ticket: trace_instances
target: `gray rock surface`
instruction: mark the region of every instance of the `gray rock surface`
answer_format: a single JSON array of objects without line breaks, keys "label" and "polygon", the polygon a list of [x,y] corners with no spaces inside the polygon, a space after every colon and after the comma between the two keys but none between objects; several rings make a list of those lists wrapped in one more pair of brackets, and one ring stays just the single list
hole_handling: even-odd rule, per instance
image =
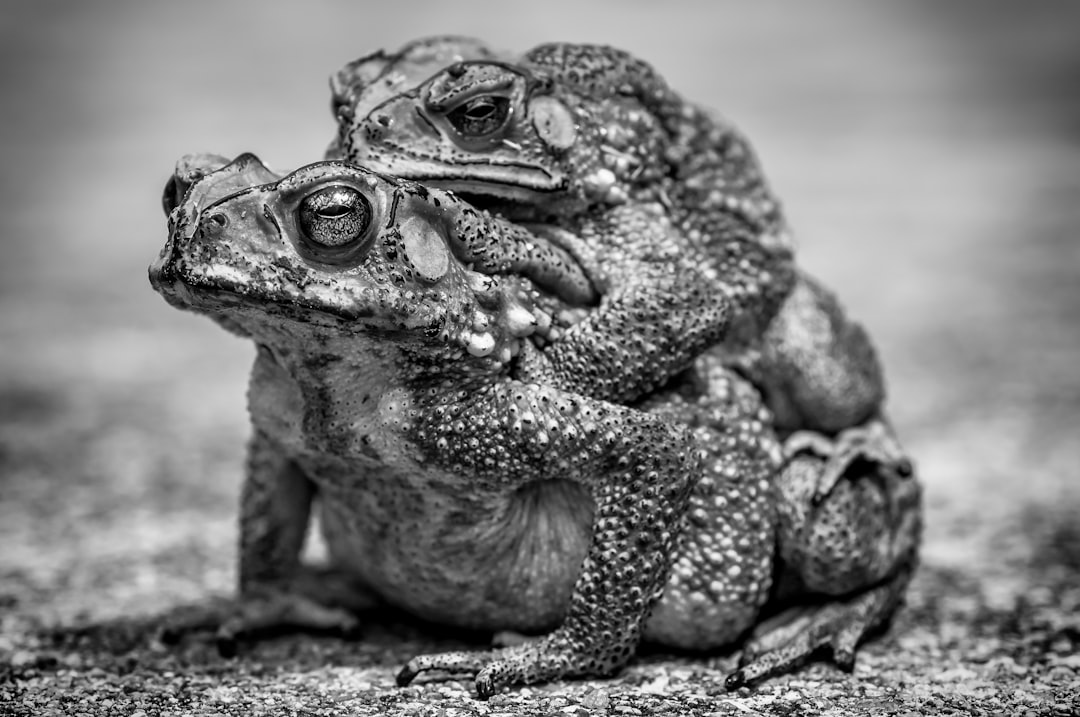
[{"label": "gray rock surface", "polygon": [[[811,4],[544,2],[531,9],[480,2],[366,5],[345,2],[272,6],[260,2],[151,4],[132,1],[93,4],[6,3],[0,19],[0,82],[4,113],[0,174],[0,714],[171,714],[614,715],[1079,714],[1080,710],[1080,158],[1080,5],[1063,3],[862,3],[854,0]],[[550,38],[611,42],[648,58],[685,94],[726,112],[752,136],[799,234],[804,263],[832,284],[877,338],[889,372],[892,412],[928,486],[925,556],[907,603],[886,634],[864,647],[853,675],[819,663],[750,691],[726,694],[721,680],[736,658],[644,654],[616,678],[518,690],[480,704],[459,681],[394,688],[393,673],[410,655],[476,640],[385,615],[354,643],[327,636],[285,636],[228,661],[200,640],[167,650],[151,639],[163,614],[230,593],[234,577],[235,503],[246,430],[242,394],[251,348],[198,317],[180,315],[151,293],[144,270],[166,238],[159,193],[176,157],[188,151],[254,152],[281,169],[317,159],[331,134],[326,76],[349,58],[422,34],[465,31],[519,50]]]}]

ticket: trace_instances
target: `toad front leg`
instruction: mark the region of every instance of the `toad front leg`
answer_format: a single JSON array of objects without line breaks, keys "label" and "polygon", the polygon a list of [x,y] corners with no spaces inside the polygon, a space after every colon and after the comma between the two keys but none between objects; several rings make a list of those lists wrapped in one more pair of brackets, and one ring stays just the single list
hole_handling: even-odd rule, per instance
[{"label": "toad front leg", "polygon": [[540,386],[509,382],[471,393],[454,394],[455,403],[429,407],[415,431],[439,463],[487,490],[512,491],[532,481],[571,480],[587,486],[595,504],[592,538],[560,627],[536,641],[499,650],[425,655],[409,661],[397,678],[405,686],[421,673],[432,670],[474,674],[479,697],[486,698],[508,685],[532,683],[567,677],[611,674],[627,662],[633,654],[648,612],[663,588],[680,523],[701,460],[688,430],[648,414]]},{"label": "toad front leg", "polygon": [[162,637],[167,642],[175,642],[184,632],[214,630],[219,650],[224,656],[236,653],[237,642],[286,629],[329,631],[351,634],[360,626],[355,613],[376,603],[375,598],[344,570],[303,565],[300,558],[307,533],[316,492],[315,485],[279,442],[300,399],[291,380],[266,348],[260,348],[253,367],[248,399],[255,429],[249,444],[240,504],[238,596],[220,604],[208,605],[166,625]]},{"label": "toad front leg", "polygon": [[175,642],[184,633],[196,630],[214,629],[219,651],[226,656],[235,655],[238,641],[285,629],[330,630],[349,635],[360,626],[355,611],[374,604],[374,600],[348,576],[330,568],[321,569],[301,564],[300,555],[307,530],[315,487],[295,463],[287,457],[269,436],[257,429],[249,446],[247,470],[241,498],[239,574],[239,594],[236,599],[202,608],[166,625],[162,637],[167,642]]},{"label": "toad front leg", "polygon": [[[660,204],[618,206],[576,224],[571,230],[536,224],[520,227],[469,208],[451,195],[438,197],[443,207],[457,200],[459,217],[449,233],[459,256],[485,273],[520,272],[570,305],[583,305],[599,300],[599,306],[566,330],[540,354],[534,353],[519,363],[517,377],[526,382],[545,384],[608,401],[631,402],[654,390],[691,365],[702,351],[724,338],[733,320],[748,312],[747,305],[768,304],[763,313],[772,314],[793,278],[788,256],[748,245],[741,250],[737,270],[685,251],[685,241]],[[716,276],[737,275],[730,289],[716,287]],[[756,287],[765,277],[777,285],[764,290]]]},{"label": "toad front leg", "polygon": [[631,402],[668,382],[672,377],[690,366],[698,354],[719,340],[728,324],[729,308],[708,286],[701,271],[691,262],[679,262],[674,265],[643,264],[621,284],[620,290],[605,298],[598,309],[570,327],[541,352],[524,352],[519,363],[519,376],[524,380],[552,385],[605,400]]},{"label": "toad front leg", "polygon": [[[601,295],[600,306],[567,329],[540,354],[525,355],[518,368],[520,379],[552,385],[608,401],[631,402],[653,391],[690,366],[705,349],[726,338],[733,322],[757,324],[746,316],[759,310],[771,315],[791,278],[790,262],[783,256],[750,246],[742,247],[737,269],[685,249],[686,239],[659,204],[632,205],[627,203],[579,222],[572,231],[530,224],[531,231],[570,252],[592,280]],[[766,275],[777,284],[766,291],[753,287]],[[726,278],[722,287],[717,285],[717,276]]]}]

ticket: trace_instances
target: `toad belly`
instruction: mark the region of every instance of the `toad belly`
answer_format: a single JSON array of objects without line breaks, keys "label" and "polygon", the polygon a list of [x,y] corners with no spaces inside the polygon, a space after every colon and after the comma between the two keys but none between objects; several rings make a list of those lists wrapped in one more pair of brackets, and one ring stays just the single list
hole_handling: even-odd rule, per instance
[{"label": "toad belly", "polygon": [[541,631],[555,627],[563,616],[590,540],[593,506],[590,496],[580,485],[563,481],[536,482],[505,495],[469,495],[468,485],[459,479],[438,480],[379,469],[354,481],[317,481],[324,535],[333,564],[354,574],[387,602],[427,620],[475,629]]}]

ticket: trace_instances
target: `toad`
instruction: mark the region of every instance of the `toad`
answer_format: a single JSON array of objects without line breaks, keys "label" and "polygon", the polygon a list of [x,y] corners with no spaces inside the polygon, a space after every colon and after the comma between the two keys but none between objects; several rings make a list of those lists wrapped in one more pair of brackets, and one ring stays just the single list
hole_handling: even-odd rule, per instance
[{"label": "toad", "polygon": [[[880,365],[867,333],[847,316],[834,294],[794,266],[786,223],[750,145],[732,124],[679,97],[649,65],[626,52],[606,46],[559,43],[540,45],[516,60],[497,55],[476,40],[433,38],[409,43],[397,54],[376,53],[346,65],[332,81],[339,133],[327,154],[454,191],[518,221],[542,221],[559,227],[549,237],[572,252],[604,297],[600,308],[540,354],[527,354],[518,375],[608,400],[631,402],[668,380],[710,346],[764,391],[789,456],[818,460],[820,498],[850,469],[863,470],[870,464],[910,474],[910,463],[881,412],[885,392]],[[431,45],[466,49],[442,54],[453,61],[432,73],[433,61],[417,65],[416,56],[429,57]]]},{"label": "toad", "polygon": [[[218,616],[225,642],[270,625],[354,628],[356,605],[383,600],[430,621],[473,628],[544,633],[539,639],[496,650],[421,656],[409,661],[398,678],[403,684],[431,668],[473,674],[481,698],[514,684],[611,673],[627,662],[641,638],[700,650],[729,643],[752,629],[775,591],[772,577],[788,537],[831,546],[833,559],[799,561],[798,545],[784,569],[806,588],[821,582],[834,599],[797,629],[752,640],[732,686],[781,671],[826,644],[848,665],[858,641],[892,611],[910,574],[919,532],[918,485],[907,478],[841,483],[824,503],[808,496],[806,474],[778,471],[782,453],[756,388],[718,361],[707,362],[634,408],[514,377],[514,365],[534,336],[559,330],[556,304],[594,302],[590,282],[564,251],[441,190],[338,162],[320,162],[281,177],[247,154],[228,164],[209,156],[184,160],[166,191],[170,239],[149,271],[152,284],[172,305],[207,315],[258,347],[248,395],[253,428],[240,511],[240,596],[234,611]],[[323,570],[301,564],[300,551],[312,509],[318,510],[331,564]]]}]

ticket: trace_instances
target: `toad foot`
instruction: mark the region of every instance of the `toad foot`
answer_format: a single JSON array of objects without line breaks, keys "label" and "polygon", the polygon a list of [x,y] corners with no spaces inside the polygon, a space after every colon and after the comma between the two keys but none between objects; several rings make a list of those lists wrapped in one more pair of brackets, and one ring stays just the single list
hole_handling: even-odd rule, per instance
[{"label": "toad foot", "polygon": [[[734,690],[789,671],[823,648],[831,649],[833,663],[843,671],[850,672],[854,669],[856,648],[867,635],[886,621],[900,602],[915,567],[909,562],[887,581],[846,600],[798,610],[797,615],[787,623],[778,625],[764,623],[744,647],[738,669],[725,679],[725,688]],[[789,611],[777,617],[781,620],[792,617]]]},{"label": "toad foot", "polygon": [[[328,571],[306,569],[287,584],[258,584],[248,587],[239,600],[227,600],[204,606],[192,613],[170,620],[160,633],[161,642],[175,645],[188,633],[212,631],[219,653],[226,658],[236,656],[239,641],[256,640],[271,634],[286,631],[332,632],[348,638],[356,635],[362,625],[355,612],[374,603],[359,597],[356,588],[343,577]],[[348,608],[337,605],[348,604]]]},{"label": "toad foot", "polygon": [[820,504],[832,491],[835,486],[854,464],[860,461],[878,465],[890,470],[900,477],[913,476],[914,468],[891,428],[885,421],[875,418],[862,425],[842,431],[834,439],[812,431],[797,431],[791,434],[784,443],[785,457],[789,460],[803,453],[808,453],[827,459],[815,484],[812,500],[814,505]]},{"label": "toad foot", "polygon": [[556,633],[509,647],[486,651],[462,651],[418,656],[409,661],[397,675],[397,685],[406,686],[423,672],[442,671],[457,675],[474,675],[478,699],[485,700],[507,687],[549,681],[569,676],[584,674],[593,675],[612,671],[613,667],[606,669],[598,664],[600,660],[569,647]]}]

